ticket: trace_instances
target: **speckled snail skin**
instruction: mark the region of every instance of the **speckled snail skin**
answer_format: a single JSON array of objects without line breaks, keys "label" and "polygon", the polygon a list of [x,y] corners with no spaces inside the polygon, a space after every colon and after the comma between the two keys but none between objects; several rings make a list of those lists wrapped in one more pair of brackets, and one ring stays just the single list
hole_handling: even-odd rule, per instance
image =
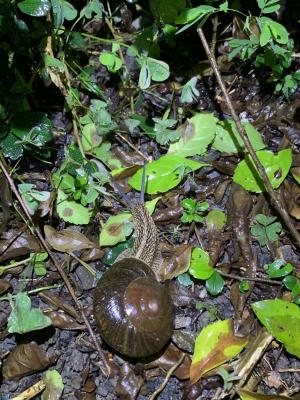
[{"label": "speckled snail skin", "polygon": [[122,253],[110,269],[103,274],[95,290],[94,303],[94,316],[101,336],[114,350],[129,357],[140,358],[152,355],[160,351],[166,344],[172,335],[174,322],[174,311],[171,299],[166,289],[158,280],[158,268],[161,263],[161,258],[156,227],[146,208],[141,202],[132,207],[132,211],[136,237],[133,247]]}]

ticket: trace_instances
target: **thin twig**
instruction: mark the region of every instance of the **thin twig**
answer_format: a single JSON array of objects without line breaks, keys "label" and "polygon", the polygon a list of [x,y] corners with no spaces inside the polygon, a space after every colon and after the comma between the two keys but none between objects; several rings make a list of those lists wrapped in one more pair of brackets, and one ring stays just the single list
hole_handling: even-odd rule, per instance
[{"label": "thin twig", "polygon": [[179,366],[183,361],[185,356],[185,353],[183,353],[177,363],[175,364],[169,369],[167,374],[164,380],[157,390],[156,389],[150,397],[149,400],[155,400],[157,396],[161,393],[167,384],[170,378],[173,373]]},{"label": "thin twig", "polygon": [[282,285],[282,282],[277,281],[269,279],[261,278],[247,277],[243,277],[233,274],[224,273],[219,270],[218,271],[221,276],[228,278],[233,279],[240,281],[252,281],[254,282],[267,284],[274,285]]},{"label": "thin twig", "polygon": [[133,144],[126,138],[120,133],[116,131],[115,130],[115,134],[121,138],[124,142],[128,144],[129,148],[130,147],[138,153],[145,161],[149,162],[148,158]]},{"label": "thin twig", "polygon": [[20,195],[16,186],[0,158],[0,166],[10,186],[12,191],[16,197],[19,202],[21,207],[37,237],[46,251],[48,253],[65,284],[78,309],[87,328],[100,357],[103,364],[102,371],[105,375],[109,375],[110,369],[100,345],[86,316],[76,296],[73,288],[69,280],[60,263],[54,254],[49,247],[40,230],[34,223],[28,210]]},{"label": "thin twig", "polygon": [[240,120],[234,108],[222,78],[214,56],[211,51],[208,44],[202,29],[198,27],[197,31],[207,55],[219,85],[222,91],[231,115],[236,125],[238,131],[246,148],[253,160],[254,164],[262,178],[264,184],[273,204],[273,205],[281,217],[296,242],[297,247],[300,248],[300,236],[293,223],[277,192],[273,188],[264,168],[257,156],[254,150],[246,132],[240,121]]}]

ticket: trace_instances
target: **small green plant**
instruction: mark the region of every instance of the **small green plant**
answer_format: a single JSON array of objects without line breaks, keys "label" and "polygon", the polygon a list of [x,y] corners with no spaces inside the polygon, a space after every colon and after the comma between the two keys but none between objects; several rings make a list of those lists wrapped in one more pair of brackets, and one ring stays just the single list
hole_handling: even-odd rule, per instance
[{"label": "small green plant", "polygon": [[218,319],[218,308],[213,304],[207,304],[203,302],[200,301],[196,303],[195,308],[198,310],[204,310],[208,312],[210,321],[212,322]]},{"label": "small green plant", "polygon": [[173,119],[165,119],[153,118],[154,123],[155,121],[154,131],[156,136],[156,140],[159,144],[164,145],[165,145],[171,142],[178,140],[181,135],[180,131],[169,129],[176,125],[177,121]]},{"label": "small green plant", "polygon": [[36,190],[34,185],[29,183],[23,183],[18,185],[18,188],[22,198],[28,209],[31,215],[33,215],[38,208],[40,203],[49,200],[50,196],[50,192],[46,191],[42,191]]},{"label": "small green plant", "polygon": [[231,387],[232,388],[234,381],[236,381],[240,380],[240,377],[238,375],[234,375],[234,373],[230,373],[223,367],[219,367],[216,372],[216,374],[220,375],[223,380],[223,385],[224,391],[230,391]]},{"label": "small green plant", "polygon": [[196,88],[197,80],[199,80],[195,77],[193,77],[183,86],[181,90],[181,94],[180,99],[181,103],[191,103],[197,99],[197,98],[200,94],[199,90]]},{"label": "small green plant", "polygon": [[258,240],[261,246],[265,245],[269,242],[273,242],[277,240],[282,229],[282,226],[280,222],[275,222],[278,217],[270,217],[263,214],[258,214],[255,218],[256,222],[251,228],[251,232]]},{"label": "small green plant", "polygon": [[46,252],[42,252],[44,253],[31,253],[30,256],[30,264],[33,266],[35,274],[40,277],[41,276],[45,276],[47,272],[46,268],[45,267],[45,261],[46,261],[48,257],[48,253]]},{"label": "small green plant", "polygon": [[239,287],[239,291],[242,293],[247,293],[249,291],[250,287],[250,283],[247,281],[242,281],[241,283],[240,281]]},{"label": "small green plant", "polygon": [[181,221],[185,223],[190,223],[194,221],[197,222],[202,222],[204,218],[204,215],[205,211],[209,208],[209,203],[207,202],[197,202],[191,198],[187,198],[182,200],[181,204],[183,208],[183,214],[181,218]]},{"label": "small green plant", "polygon": [[287,275],[282,281],[286,288],[291,291],[292,298],[295,303],[295,304],[300,305],[300,283],[299,279],[295,276],[291,275]]},{"label": "small green plant", "polygon": [[293,267],[290,263],[286,263],[285,260],[281,259],[276,259],[275,261],[270,264],[265,264],[264,267],[263,267],[267,274],[270,279],[282,278],[288,275],[292,272],[294,268]]}]

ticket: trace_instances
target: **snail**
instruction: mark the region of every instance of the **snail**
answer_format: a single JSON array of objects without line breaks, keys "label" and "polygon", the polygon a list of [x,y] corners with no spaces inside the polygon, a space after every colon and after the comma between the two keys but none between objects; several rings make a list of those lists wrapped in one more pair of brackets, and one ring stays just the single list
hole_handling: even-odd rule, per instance
[{"label": "snail", "polygon": [[112,267],[103,274],[99,281],[95,290],[94,301],[94,315],[99,332],[106,343],[116,351],[126,356],[134,358],[144,358],[159,352],[169,340],[173,332],[174,316],[173,304],[165,287],[159,282],[158,269],[161,263],[161,256],[157,230],[153,220],[142,201],[131,207],[135,229],[136,237],[132,248],[126,250],[119,255]]}]

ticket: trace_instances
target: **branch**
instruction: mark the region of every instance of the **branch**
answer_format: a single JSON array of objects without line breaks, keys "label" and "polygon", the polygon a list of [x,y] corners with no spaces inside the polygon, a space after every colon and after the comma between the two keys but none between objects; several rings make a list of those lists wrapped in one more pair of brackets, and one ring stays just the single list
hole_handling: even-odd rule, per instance
[{"label": "branch", "polygon": [[246,132],[240,121],[231,101],[222,78],[214,56],[211,51],[208,44],[202,29],[198,27],[197,31],[207,55],[219,85],[222,91],[231,115],[236,125],[238,131],[244,143],[245,147],[251,156],[258,171],[261,176],[272,203],[278,213],[281,217],[289,231],[295,240],[296,247],[300,248],[300,236],[293,223],[286,209],[283,204],[279,195],[273,188],[263,166],[259,160],[254,150]]}]

